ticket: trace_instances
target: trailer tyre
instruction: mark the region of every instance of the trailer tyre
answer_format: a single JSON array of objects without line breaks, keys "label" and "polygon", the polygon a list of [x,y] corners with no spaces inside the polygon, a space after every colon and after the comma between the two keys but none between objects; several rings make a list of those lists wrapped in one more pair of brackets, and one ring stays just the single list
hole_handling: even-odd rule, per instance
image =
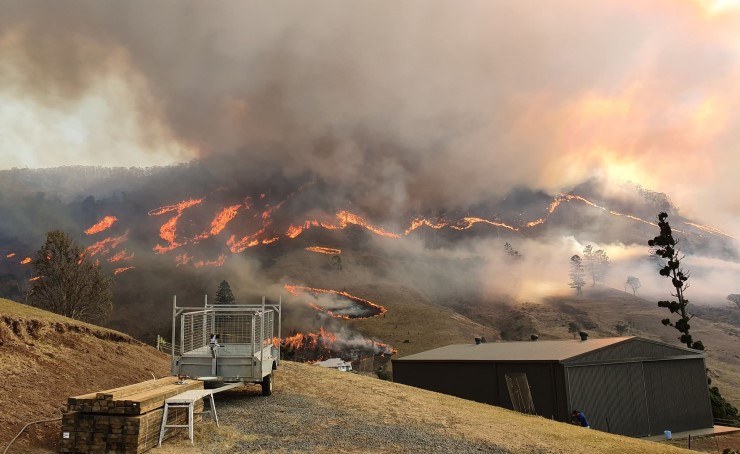
[{"label": "trailer tyre", "polygon": [[266,375],[263,379],[261,383],[262,387],[262,395],[265,396],[270,396],[273,392],[273,374]]}]

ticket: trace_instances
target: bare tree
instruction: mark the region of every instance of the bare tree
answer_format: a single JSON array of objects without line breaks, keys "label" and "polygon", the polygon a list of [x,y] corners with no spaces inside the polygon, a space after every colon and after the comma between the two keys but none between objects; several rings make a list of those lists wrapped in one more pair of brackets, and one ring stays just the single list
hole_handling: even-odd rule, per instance
[{"label": "bare tree", "polygon": [[740,309],[740,294],[729,294],[726,299],[729,301],[734,302]]},{"label": "bare tree", "polygon": [[58,230],[49,232],[45,243],[37,252],[33,265],[37,277],[32,283],[29,298],[31,305],[72,318],[88,322],[100,324],[106,322],[112,309],[112,279],[103,273],[98,263],[94,264],[90,258],[86,256],[83,248],[64,232]]},{"label": "bare tree", "polygon": [[576,289],[578,295],[582,294],[582,287],[586,285],[585,276],[585,272],[583,266],[581,257],[578,255],[573,255],[570,260],[570,274],[569,272],[570,281],[569,286]]},{"label": "bare tree", "polygon": [[641,287],[641,284],[639,278],[632,276],[628,276],[626,282],[626,286],[630,286],[633,291],[633,295],[636,295],[636,291]]},{"label": "bare tree", "polygon": [[610,260],[606,252],[602,249],[595,250],[593,245],[587,245],[583,251],[583,263],[586,274],[592,278],[592,285],[603,281],[608,271]]}]

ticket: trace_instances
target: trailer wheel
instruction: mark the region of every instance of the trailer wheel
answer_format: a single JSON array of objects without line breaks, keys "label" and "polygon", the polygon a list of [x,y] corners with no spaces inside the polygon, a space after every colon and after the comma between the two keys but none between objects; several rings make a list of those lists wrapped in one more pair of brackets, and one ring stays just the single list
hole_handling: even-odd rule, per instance
[{"label": "trailer wheel", "polygon": [[262,395],[265,396],[269,396],[272,394],[273,390],[273,374],[268,374],[270,375],[265,376],[262,381],[261,383],[262,387]]}]

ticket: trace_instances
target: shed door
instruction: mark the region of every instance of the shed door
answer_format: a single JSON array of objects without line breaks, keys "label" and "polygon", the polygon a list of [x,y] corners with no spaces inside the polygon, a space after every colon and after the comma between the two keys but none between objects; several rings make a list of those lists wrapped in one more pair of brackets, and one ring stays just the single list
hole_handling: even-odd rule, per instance
[{"label": "shed door", "polygon": [[641,364],[639,363],[616,364],[566,367],[571,410],[576,409],[584,412],[592,428],[618,434],[632,436],[646,436],[650,433]]}]

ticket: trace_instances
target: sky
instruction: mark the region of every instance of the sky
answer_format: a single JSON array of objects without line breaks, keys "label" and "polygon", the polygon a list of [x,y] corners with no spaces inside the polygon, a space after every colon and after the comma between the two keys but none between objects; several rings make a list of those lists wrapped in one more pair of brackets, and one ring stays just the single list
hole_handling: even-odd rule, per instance
[{"label": "sky", "polygon": [[509,0],[343,2],[339,1],[205,2],[165,0],[157,2],[0,0],[0,169],[53,167],[66,165],[145,166],[166,165],[224,153],[236,154],[246,161],[277,160],[288,175],[310,171],[330,182],[345,184],[362,179],[373,182],[382,201],[417,211],[438,205],[466,207],[522,186],[557,193],[595,176],[616,184],[627,180],[670,195],[685,215],[740,237],[740,198],[735,190],[735,173],[740,167],[740,117],[732,114],[740,96],[740,0]]}]

